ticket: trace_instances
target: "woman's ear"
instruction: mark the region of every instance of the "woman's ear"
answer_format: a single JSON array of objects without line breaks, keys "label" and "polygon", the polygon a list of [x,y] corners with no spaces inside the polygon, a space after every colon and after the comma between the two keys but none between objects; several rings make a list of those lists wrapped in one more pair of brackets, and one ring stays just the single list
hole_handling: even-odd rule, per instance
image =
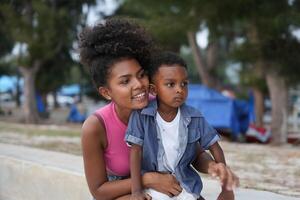
[{"label": "woman's ear", "polygon": [[150,83],[149,86],[150,94],[153,94],[151,95],[156,96],[157,95],[156,90],[156,86],[155,85]]},{"label": "woman's ear", "polygon": [[109,90],[107,87],[101,87],[103,86],[99,87],[98,91],[101,96],[102,96],[107,100],[111,100],[111,98]]}]

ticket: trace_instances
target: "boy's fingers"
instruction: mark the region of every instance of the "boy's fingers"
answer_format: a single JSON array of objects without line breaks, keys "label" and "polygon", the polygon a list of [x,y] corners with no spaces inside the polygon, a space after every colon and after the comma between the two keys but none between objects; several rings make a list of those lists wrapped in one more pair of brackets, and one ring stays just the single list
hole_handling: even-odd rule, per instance
[{"label": "boy's fingers", "polygon": [[229,168],[227,168],[227,174],[226,189],[229,190],[233,190],[234,184],[233,175]]},{"label": "boy's fingers", "polygon": [[233,172],[234,181],[234,185],[235,187],[239,187],[240,184],[238,176],[236,176]]},{"label": "boy's fingers", "polygon": [[220,163],[217,164],[218,169],[217,171],[217,175],[220,179],[221,185],[224,185],[226,182],[227,176],[228,176],[226,168],[224,164]]},{"label": "boy's fingers", "polygon": [[225,184],[227,190],[232,190],[237,187],[239,186],[239,178],[233,173],[229,167],[225,168],[227,169],[227,175],[228,173],[227,181],[226,186]]},{"label": "boy's fingers", "polygon": [[180,185],[175,185],[174,188],[177,192],[177,194],[181,193],[182,191],[182,187],[181,189]]},{"label": "boy's fingers", "polygon": [[146,200],[151,200],[153,198],[148,194],[146,194]]}]

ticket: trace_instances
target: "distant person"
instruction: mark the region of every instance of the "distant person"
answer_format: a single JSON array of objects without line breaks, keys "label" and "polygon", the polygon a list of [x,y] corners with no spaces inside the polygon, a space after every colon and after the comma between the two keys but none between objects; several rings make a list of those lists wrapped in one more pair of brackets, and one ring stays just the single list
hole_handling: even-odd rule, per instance
[{"label": "distant person", "polygon": [[[90,191],[95,199],[130,199],[131,183],[129,161],[129,156],[130,150],[124,140],[125,133],[131,112],[135,109],[141,109],[148,105],[148,94],[149,82],[148,77],[145,71],[148,67],[153,45],[151,37],[145,32],[143,28],[131,21],[123,19],[111,18],[92,27],[88,27],[83,30],[79,36],[80,61],[88,68],[91,76],[98,93],[111,102],[107,105],[103,107],[87,118],[82,127],[82,146],[85,174]],[[175,177],[171,175],[157,172],[148,172],[143,175],[142,182],[144,187],[153,189],[169,195],[176,195],[180,193],[181,187]],[[237,179],[228,167],[223,164],[214,162],[207,153],[202,153],[196,158],[195,163],[201,163],[197,166],[200,171],[214,173],[221,177],[224,184],[230,187],[236,183]]]},{"label": "distant person", "polygon": [[[218,143],[220,138],[215,129],[210,126],[198,110],[185,104],[188,93],[188,77],[187,66],[184,60],[174,53],[168,52],[164,52],[155,55],[149,69],[150,85],[150,92],[157,97],[149,103],[145,108],[132,112],[128,125],[126,136],[126,140],[131,146],[130,160],[132,184],[132,200],[152,199],[153,200],[196,200],[200,198],[200,194],[202,187],[202,183],[198,174],[191,166],[196,156],[198,144],[204,149],[209,149],[216,162],[225,164],[225,159],[223,151]],[[178,196],[171,197],[154,189],[148,189],[144,190],[141,179],[141,173],[157,171],[174,175],[179,182],[182,189]],[[233,192],[227,190],[223,187],[223,193],[226,194],[226,200],[234,200]]]},{"label": "distant person", "polygon": [[86,117],[86,112],[87,112],[85,107],[81,101],[80,103],[80,100],[78,96],[75,96],[74,99],[74,103],[70,106],[70,110],[67,119],[68,122],[79,123],[83,123],[85,120],[87,116]]}]

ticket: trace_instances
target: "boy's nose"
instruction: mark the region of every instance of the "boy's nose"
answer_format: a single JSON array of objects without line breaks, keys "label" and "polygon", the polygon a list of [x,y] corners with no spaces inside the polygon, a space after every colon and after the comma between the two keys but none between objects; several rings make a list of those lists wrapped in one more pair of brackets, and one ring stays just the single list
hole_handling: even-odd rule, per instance
[{"label": "boy's nose", "polygon": [[181,93],[183,90],[184,89],[180,86],[177,86],[176,89],[176,93]]}]

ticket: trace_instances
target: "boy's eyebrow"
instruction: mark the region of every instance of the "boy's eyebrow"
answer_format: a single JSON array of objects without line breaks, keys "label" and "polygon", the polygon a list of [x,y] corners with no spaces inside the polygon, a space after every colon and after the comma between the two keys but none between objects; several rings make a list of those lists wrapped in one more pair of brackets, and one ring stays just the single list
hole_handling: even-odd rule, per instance
[{"label": "boy's eyebrow", "polygon": [[[162,80],[169,81],[174,81],[176,79],[170,78],[166,78]],[[189,80],[188,76],[183,79],[183,80],[188,81]]]}]

